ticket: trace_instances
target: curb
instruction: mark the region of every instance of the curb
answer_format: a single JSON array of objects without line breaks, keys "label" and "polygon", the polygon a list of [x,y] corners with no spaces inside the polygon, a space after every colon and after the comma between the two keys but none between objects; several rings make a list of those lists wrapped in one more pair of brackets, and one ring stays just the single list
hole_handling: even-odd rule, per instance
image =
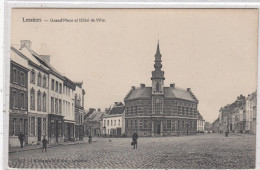
[{"label": "curb", "polygon": [[[62,146],[74,145],[81,144],[86,144],[89,142],[81,142],[79,143],[63,143],[54,145],[50,145],[46,148],[50,148]],[[42,147],[38,147],[34,148],[30,148],[21,150],[16,150],[10,151],[9,149],[9,153],[22,152],[22,151],[37,150],[42,149]],[[91,141],[94,142],[98,142],[96,141]]]}]

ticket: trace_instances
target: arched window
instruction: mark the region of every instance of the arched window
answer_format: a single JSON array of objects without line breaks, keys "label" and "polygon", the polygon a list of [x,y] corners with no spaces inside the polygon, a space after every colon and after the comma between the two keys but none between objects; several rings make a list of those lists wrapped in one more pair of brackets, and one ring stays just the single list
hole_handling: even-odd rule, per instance
[{"label": "arched window", "polygon": [[13,108],[17,108],[17,92],[15,91],[13,91],[12,98],[13,104]]},{"label": "arched window", "polygon": [[42,78],[40,71],[38,74],[38,80],[37,85],[40,86],[41,86],[41,76]]},{"label": "arched window", "polygon": [[21,84],[24,85],[25,85],[25,79],[24,72],[20,72],[20,76]]},{"label": "arched window", "polygon": [[33,111],[35,108],[35,92],[33,88],[30,90],[30,107]]},{"label": "arched window", "polygon": [[31,83],[35,83],[35,73],[34,69],[32,69],[31,74],[31,80],[30,78],[31,82]]},{"label": "arched window", "polygon": [[17,82],[17,71],[14,67],[13,70],[13,82]]},{"label": "arched window", "polygon": [[43,88],[46,88],[46,76],[44,74],[43,81]]},{"label": "arched window", "polygon": [[37,93],[37,110],[40,111],[41,111],[41,93],[39,90]]},{"label": "arched window", "polygon": [[42,100],[43,99],[42,101],[43,111],[46,112],[46,93],[44,91],[43,96]]},{"label": "arched window", "polygon": [[156,84],[156,92],[159,92],[160,90],[160,85],[158,81]]}]

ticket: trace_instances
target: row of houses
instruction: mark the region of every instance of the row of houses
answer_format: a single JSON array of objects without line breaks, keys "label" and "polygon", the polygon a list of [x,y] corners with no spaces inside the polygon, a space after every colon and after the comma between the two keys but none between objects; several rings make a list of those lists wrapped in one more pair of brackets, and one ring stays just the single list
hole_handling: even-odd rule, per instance
[{"label": "row of houses", "polygon": [[219,115],[217,119],[212,123],[213,132],[217,133],[220,132],[224,132],[229,131],[227,132],[244,133],[251,133],[256,134],[256,128],[257,98],[257,93],[256,91],[251,94],[250,94],[246,97],[242,95],[238,96],[236,100],[231,104],[229,104],[219,110]]},{"label": "row of houses", "polygon": [[25,136],[25,144],[36,144],[40,142],[44,136],[47,138],[50,143],[56,143],[79,140],[83,139],[84,131],[84,125],[83,127],[85,113],[84,108],[84,98],[85,92],[83,88],[82,89],[83,82],[75,82],[58,72],[50,63],[50,56],[46,55],[41,55],[32,50],[32,43],[28,40],[22,40],[20,43],[20,48],[11,47],[10,54],[10,79],[9,128],[9,142],[10,146],[20,146],[17,137],[21,131]]}]

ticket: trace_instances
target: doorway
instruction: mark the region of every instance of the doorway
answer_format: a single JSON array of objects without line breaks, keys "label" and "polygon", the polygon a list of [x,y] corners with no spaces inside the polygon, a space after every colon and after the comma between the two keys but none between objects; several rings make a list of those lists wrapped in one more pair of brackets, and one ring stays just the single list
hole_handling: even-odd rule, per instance
[{"label": "doorway", "polygon": [[41,118],[38,118],[38,141],[41,141],[41,136],[42,132],[41,128],[42,128]]},{"label": "doorway", "polygon": [[55,124],[56,130],[55,131],[56,137],[56,141],[58,144],[59,131],[58,119],[57,121],[56,119]]},{"label": "doorway", "polygon": [[161,131],[161,122],[157,121],[158,122],[154,122],[154,133],[155,135],[159,135]]}]

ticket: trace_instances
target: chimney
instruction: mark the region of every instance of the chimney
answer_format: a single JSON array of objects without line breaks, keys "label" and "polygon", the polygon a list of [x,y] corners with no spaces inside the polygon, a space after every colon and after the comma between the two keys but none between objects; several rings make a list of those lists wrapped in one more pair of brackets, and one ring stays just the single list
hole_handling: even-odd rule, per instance
[{"label": "chimney", "polygon": [[29,50],[31,50],[31,44],[32,44],[30,40],[21,40],[20,43],[20,47],[21,45],[20,50],[24,48],[24,47],[28,49]]},{"label": "chimney", "polygon": [[118,106],[118,102],[115,102],[115,106]]},{"label": "chimney", "polygon": [[170,87],[175,88],[175,83],[171,84],[170,83]]},{"label": "chimney", "polygon": [[187,91],[190,91],[191,89],[192,88],[187,88]]},{"label": "chimney", "polygon": [[50,63],[50,55],[40,55],[41,57],[49,63]]},{"label": "chimney", "polygon": [[110,108],[105,108],[105,112],[107,113],[109,109]]},{"label": "chimney", "polygon": [[101,112],[101,110],[102,109],[98,108],[98,112]]},{"label": "chimney", "polygon": [[140,87],[143,88],[145,87],[145,84],[140,84]]},{"label": "chimney", "polygon": [[135,86],[132,86],[131,89],[134,90],[135,88]]}]

